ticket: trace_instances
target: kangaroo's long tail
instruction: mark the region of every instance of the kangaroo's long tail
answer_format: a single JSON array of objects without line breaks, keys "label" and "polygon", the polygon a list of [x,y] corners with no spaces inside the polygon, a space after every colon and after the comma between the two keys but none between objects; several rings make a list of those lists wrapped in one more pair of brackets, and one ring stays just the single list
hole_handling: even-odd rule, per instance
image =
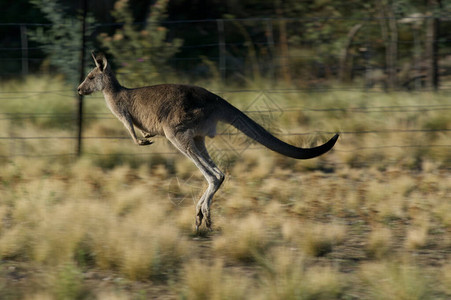
[{"label": "kangaroo's long tail", "polygon": [[327,142],[319,146],[311,148],[300,148],[286,143],[280,140],[271,134],[260,125],[251,119],[238,109],[224,100],[222,108],[224,110],[220,113],[221,117],[221,121],[228,123],[244,133],[244,134],[268,148],[283,155],[297,159],[310,159],[321,155],[329,151],[335,144],[339,136],[338,133]]}]

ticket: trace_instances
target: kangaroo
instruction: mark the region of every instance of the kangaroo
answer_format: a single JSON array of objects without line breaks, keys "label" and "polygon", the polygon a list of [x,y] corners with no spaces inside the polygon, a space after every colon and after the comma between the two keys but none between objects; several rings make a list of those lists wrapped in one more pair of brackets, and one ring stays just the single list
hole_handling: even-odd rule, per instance
[{"label": "kangaroo", "polygon": [[[321,155],[329,151],[335,144],[339,136],[339,133],[322,145],[312,148],[299,148],[281,141],[225,100],[201,87],[178,84],[163,84],[131,89],[121,86],[114,74],[104,54],[92,52],[92,56],[96,66],[79,86],[77,91],[82,95],[88,95],[97,91],[102,91],[107,105],[112,112],[125,126],[129,132],[135,144],[142,146],[154,143],[149,138],[158,135],[165,136],[177,149],[191,160],[200,170],[208,183],[208,187],[201,197],[196,206],[196,232],[204,219],[206,226],[211,231],[211,223],[210,208],[213,197],[224,181],[225,176],[212,160],[207,151],[205,144],[205,137],[213,138],[216,134],[216,126],[219,121],[230,124],[248,136],[271,150],[295,159],[310,159]],[[138,128],[143,134],[143,138],[137,137],[134,127]]]}]

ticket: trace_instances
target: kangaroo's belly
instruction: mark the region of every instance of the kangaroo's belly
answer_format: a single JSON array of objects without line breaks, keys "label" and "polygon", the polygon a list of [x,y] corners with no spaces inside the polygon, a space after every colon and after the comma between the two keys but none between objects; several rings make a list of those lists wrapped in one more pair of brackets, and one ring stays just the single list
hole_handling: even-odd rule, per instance
[{"label": "kangaroo's belly", "polygon": [[143,117],[139,117],[133,116],[133,124],[138,128],[141,130],[146,132],[152,135],[164,135],[164,132],[162,127],[160,123],[155,119],[150,116]]}]

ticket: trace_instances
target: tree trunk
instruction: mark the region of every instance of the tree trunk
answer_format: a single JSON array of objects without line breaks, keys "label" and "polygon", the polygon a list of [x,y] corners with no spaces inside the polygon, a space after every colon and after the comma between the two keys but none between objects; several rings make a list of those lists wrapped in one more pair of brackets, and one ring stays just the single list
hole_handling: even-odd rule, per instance
[{"label": "tree trunk", "polygon": [[394,14],[392,7],[386,1],[376,0],[376,4],[378,8],[380,16],[380,21],[382,37],[384,41],[385,45],[385,50],[387,81],[387,86],[390,90],[397,86],[397,66],[398,44],[398,38],[397,21]]},{"label": "tree trunk", "polygon": [[425,53],[427,64],[427,70],[426,83],[427,87],[431,89],[438,90],[439,85],[438,64],[438,41],[439,35],[438,31],[439,27],[439,18],[435,16],[432,11],[436,8],[441,8],[441,0],[428,0],[429,11],[427,15],[429,17],[426,21],[426,46]]},{"label": "tree trunk", "polygon": [[390,33],[389,48],[387,55],[388,63],[388,86],[393,89],[397,86],[397,68],[398,46],[398,34],[397,21],[391,6],[387,4],[386,7],[387,11],[389,32]]},{"label": "tree trunk", "polygon": [[361,28],[363,24],[355,24],[348,33],[347,36],[344,47],[343,47],[340,59],[340,69],[339,78],[341,82],[348,82],[351,78],[351,74],[350,70],[352,70],[352,68],[350,68],[348,60],[349,60],[349,50],[352,43],[352,41],[357,33]]},{"label": "tree trunk", "polygon": [[286,24],[286,20],[283,19],[283,12],[281,6],[281,1],[276,1],[276,14],[279,20],[279,27],[280,49],[280,58],[282,73],[284,80],[287,85],[291,85],[291,75],[289,67],[289,63],[288,42]]}]

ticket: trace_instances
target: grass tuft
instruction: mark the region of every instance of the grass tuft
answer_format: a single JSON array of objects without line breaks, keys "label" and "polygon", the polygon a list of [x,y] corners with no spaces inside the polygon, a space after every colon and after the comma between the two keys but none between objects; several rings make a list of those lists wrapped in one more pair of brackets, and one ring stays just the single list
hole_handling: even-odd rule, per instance
[{"label": "grass tuft", "polygon": [[423,299],[428,298],[429,293],[428,280],[424,273],[414,266],[407,264],[403,264],[391,262],[385,262],[383,263],[373,263],[362,265],[360,273],[364,284],[368,289],[370,296],[374,299]]},{"label": "grass tuft", "polygon": [[412,228],[408,230],[405,242],[405,247],[410,250],[415,250],[424,248],[427,244],[428,232],[428,228],[426,227],[423,227],[419,228]]},{"label": "grass tuft", "polygon": [[385,257],[389,254],[392,249],[393,238],[390,229],[382,227],[375,227],[369,235],[365,250],[368,257],[375,259],[381,259]]},{"label": "grass tuft", "polygon": [[335,246],[339,245],[344,242],[346,235],[346,228],[342,225],[336,224],[309,223],[305,224],[296,222],[285,222],[282,228],[282,233],[285,239],[292,242],[306,254],[310,256],[317,257],[324,256],[331,252]]},{"label": "grass tuft", "polygon": [[214,261],[213,264],[208,264],[207,262],[199,260],[193,260],[184,265],[184,282],[182,292],[183,298],[196,300],[201,299],[251,299],[252,295],[251,286],[248,279],[241,274],[225,270],[223,261],[219,260]]},{"label": "grass tuft", "polygon": [[227,224],[223,225],[221,236],[215,237],[213,244],[213,250],[235,260],[249,262],[254,261],[267,250],[270,242],[266,233],[265,224],[257,215],[253,214],[243,219],[237,219]]},{"label": "grass tuft", "polygon": [[265,271],[261,275],[262,286],[260,287],[261,295],[266,299],[337,299],[343,290],[344,284],[340,279],[338,271],[331,267],[326,266],[309,268],[306,263],[304,257],[295,251],[288,249],[275,249],[270,255],[266,257],[265,266]]}]

